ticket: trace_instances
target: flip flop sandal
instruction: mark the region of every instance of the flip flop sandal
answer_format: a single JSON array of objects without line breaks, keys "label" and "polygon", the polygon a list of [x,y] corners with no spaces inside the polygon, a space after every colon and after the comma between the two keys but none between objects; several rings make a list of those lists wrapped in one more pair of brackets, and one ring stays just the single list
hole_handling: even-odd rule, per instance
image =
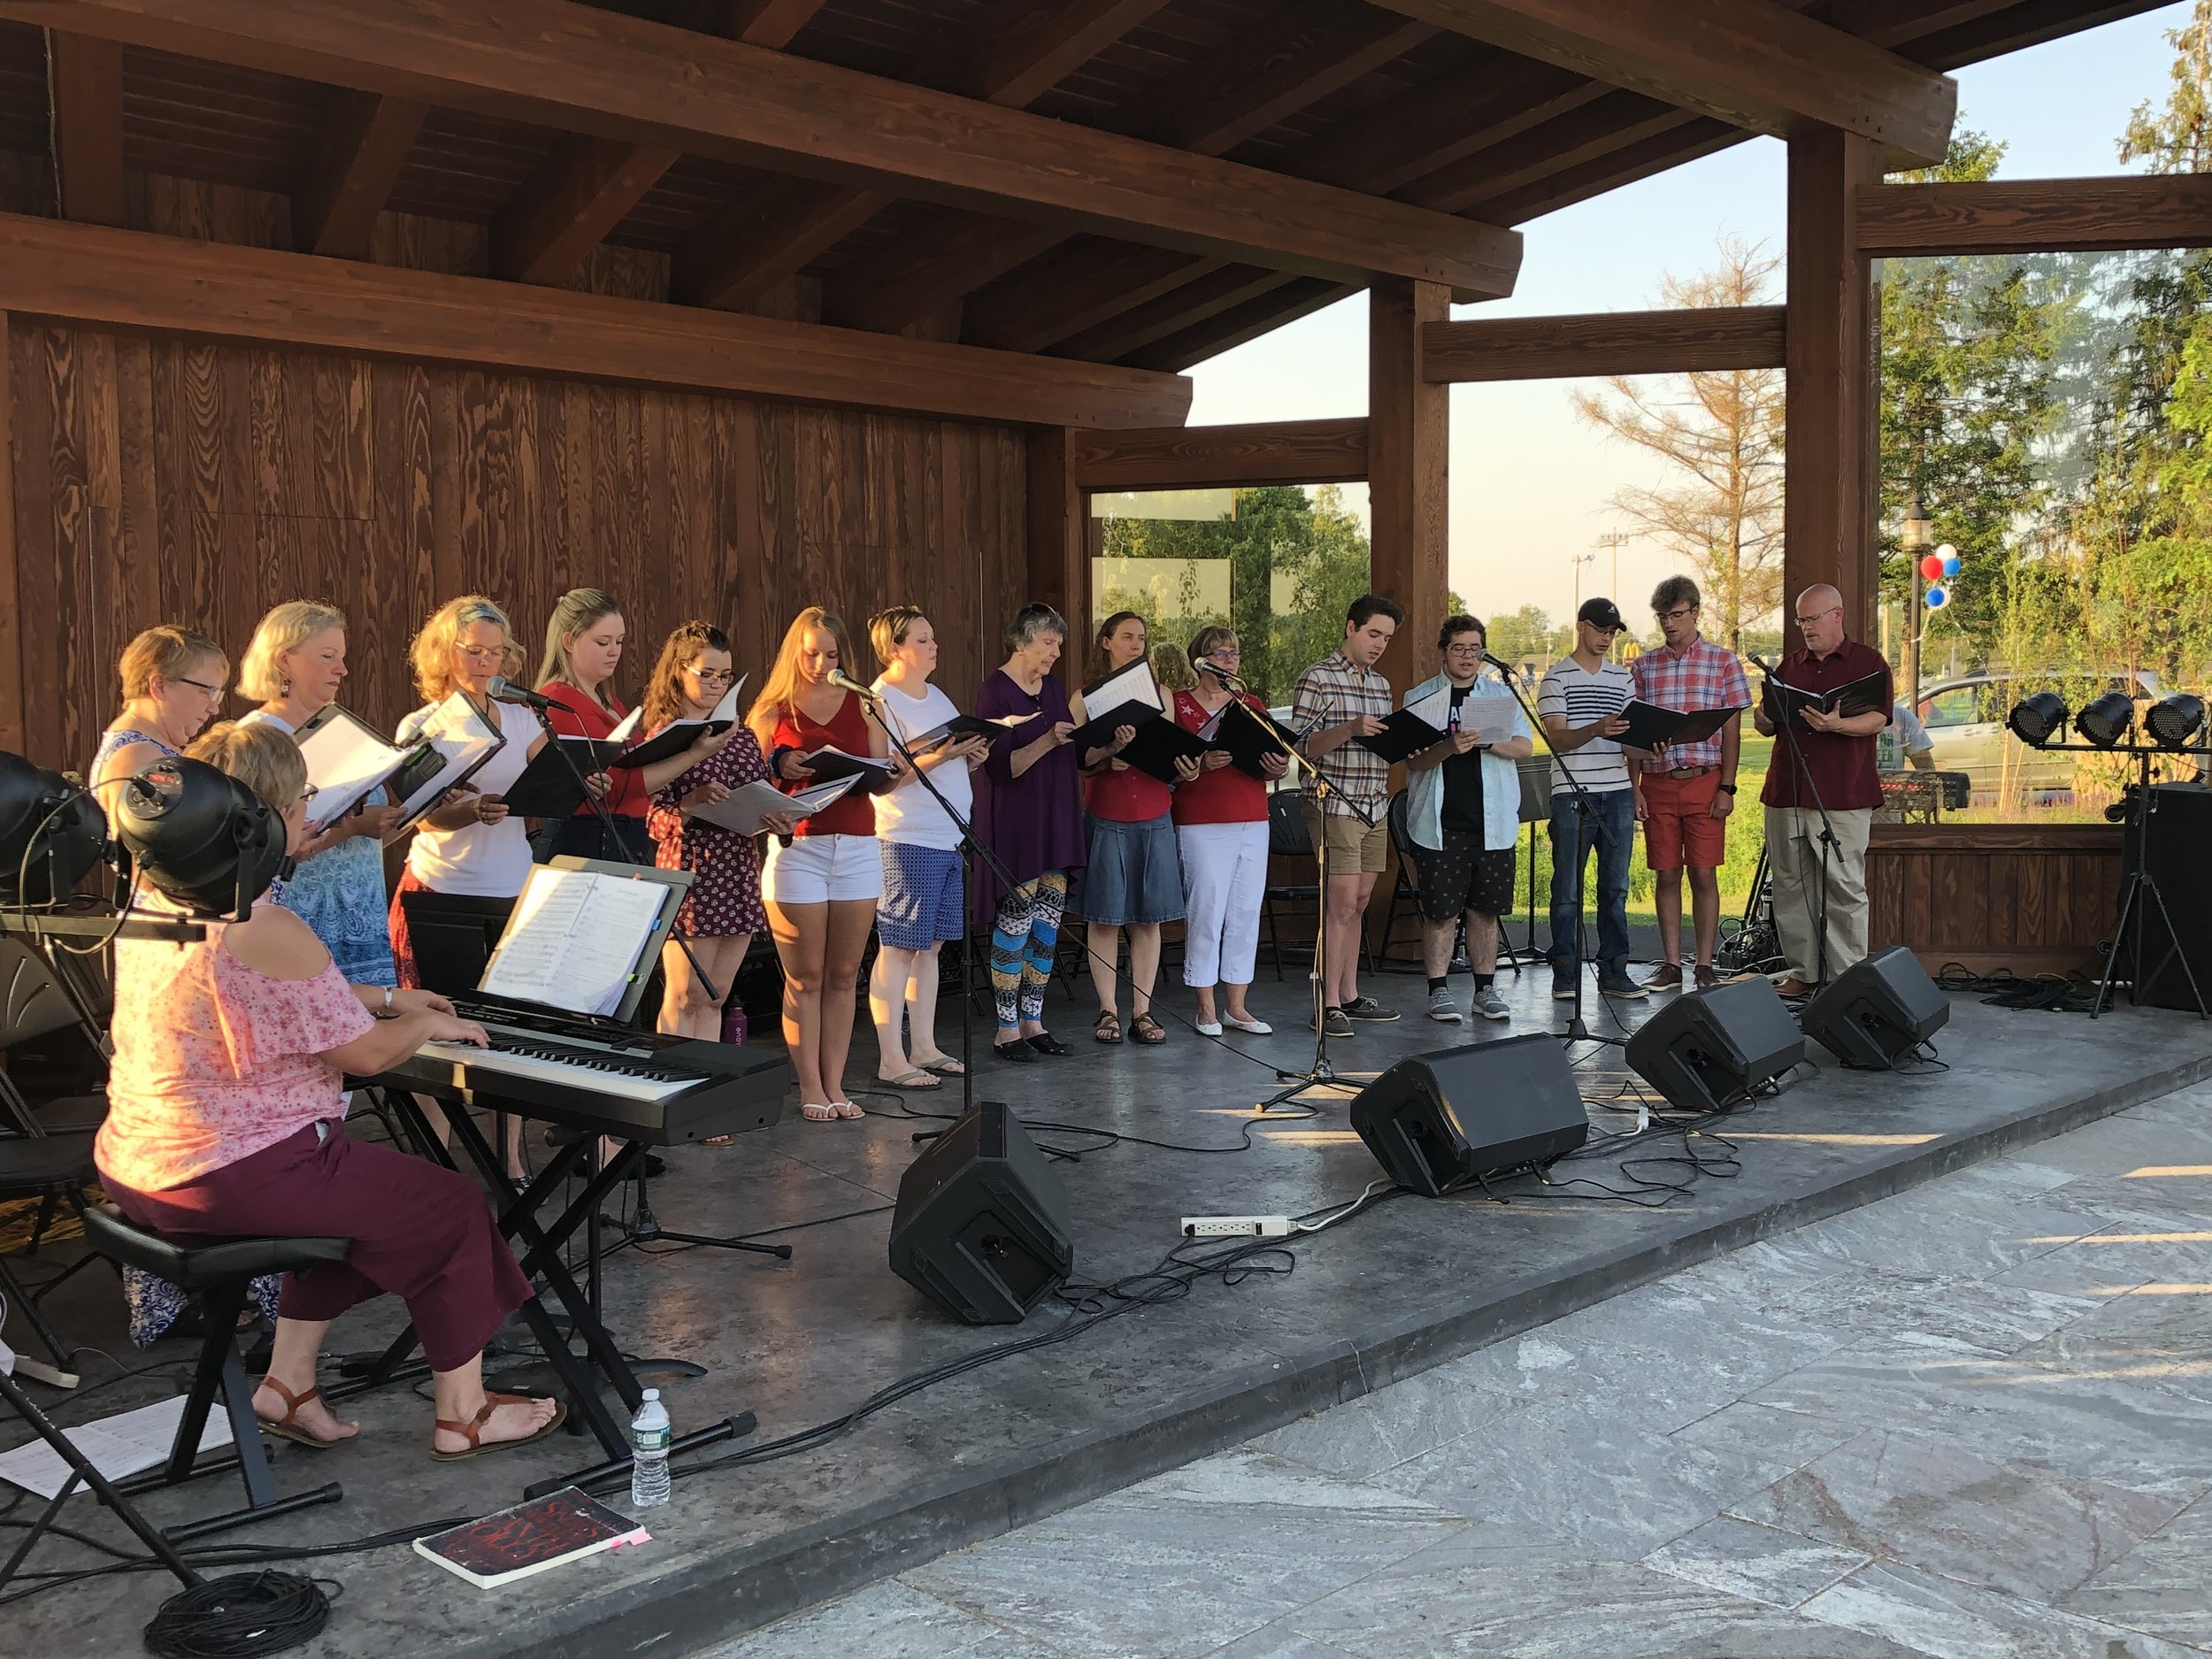
[{"label": "flip flop sandal", "polygon": [[357,1436],[342,1436],[328,1439],[318,1437],[295,1423],[298,1411],[304,1407],[321,1401],[319,1386],[311,1386],[303,1394],[296,1394],[285,1385],[272,1376],[264,1376],[260,1384],[276,1392],[286,1402],[286,1409],[280,1418],[257,1418],[258,1425],[264,1432],[293,1444],[316,1449],[329,1449]]},{"label": "flip flop sandal", "polygon": [[805,1120],[818,1122],[834,1121],[840,1115],[834,1103],[803,1102],[801,1108],[802,1116]]},{"label": "flip flop sandal", "polygon": [[842,1100],[833,1103],[835,1117],[840,1119],[849,1120],[862,1118],[866,1115],[864,1109],[851,1100]]},{"label": "flip flop sandal", "polygon": [[878,1077],[879,1087],[895,1091],[910,1089],[926,1092],[942,1088],[941,1079],[926,1068],[920,1068],[890,1078]]},{"label": "flip flop sandal", "polygon": [[435,1418],[434,1428],[465,1436],[469,1444],[466,1450],[449,1452],[436,1449],[434,1440],[431,1455],[434,1461],[461,1461],[478,1455],[529,1445],[551,1434],[561,1426],[568,1416],[565,1404],[557,1403],[552,1418],[537,1431],[526,1436],[485,1444],[480,1440],[483,1428],[500,1404],[530,1403],[534,1396],[488,1392],[483,1408],[467,1423]]},{"label": "flip flop sandal", "polygon": [[1149,1012],[1134,1017],[1131,1025],[1131,1034],[1133,1041],[1149,1045],[1165,1042],[1167,1034],[1164,1026]]},{"label": "flip flop sandal", "polygon": [[1116,1013],[1111,1010],[1102,1010],[1094,1022],[1094,1037],[1095,1041],[1103,1044],[1118,1044],[1123,1041],[1123,1033]]},{"label": "flip flop sandal", "polygon": [[960,1061],[949,1057],[920,1063],[922,1070],[940,1078],[956,1078],[964,1075],[964,1068]]}]

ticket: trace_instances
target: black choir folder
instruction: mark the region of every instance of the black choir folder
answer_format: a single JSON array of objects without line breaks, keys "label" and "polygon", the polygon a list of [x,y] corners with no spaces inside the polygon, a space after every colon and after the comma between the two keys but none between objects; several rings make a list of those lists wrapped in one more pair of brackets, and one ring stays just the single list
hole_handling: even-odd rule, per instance
[{"label": "black choir folder", "polygon": [[649,1541],[650,1535],[644,1527],[571,1486],[541,1500],[521,1504],[414,1540],[414,1551],[480,1587],[492,1589],[595,1553]]},{"label": "black choir folder", "polygon": [[1672,710],[1633,698],[1622,710],[1630,722],[1628,731],[1615,740],[1624,747],[1648,751],[1661,745],[1698,742],[1711,737],[1744,712],[1744,705],[1687,711]]},{"label": "black choir folder", "polygon": [[1763,694],[1763,710],[1776,726],[1795,718],[1800,710],[1809,707],[1848,718],[1877,710],[1887,712],[1890,705],[1884,696],[1888,671],[1880,669],[1823,693],[1794,687],[1771,675],[1765,680]]}]

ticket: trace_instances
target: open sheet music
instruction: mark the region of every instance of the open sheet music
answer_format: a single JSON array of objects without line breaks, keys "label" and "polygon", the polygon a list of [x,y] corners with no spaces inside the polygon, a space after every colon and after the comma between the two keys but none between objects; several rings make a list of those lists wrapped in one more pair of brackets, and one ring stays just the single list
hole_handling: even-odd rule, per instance
[{"label": "open sheet music", "polygon": [[1475,733],[1480,745],[1492,746],[1507,741],[1516,734],[1517,707],[1509,699],[1470,695],[1462,699],[1458,708],[1456,726],[1453,724],[1452,689],[1448,683],[1406,709],[1433,728],[1449,736],[1454,731]]},{"label": "open sheet music", "polygon": [[1080,691],[1086,721],[1072,733],[1071,740],[1079,749],[1101,748],[1112,741],[1116,729],[1124,725],[1137,726],[1164,714],[1164,706],[1148,660],[1141,658]]},{"label": "open sheet music", "polygon": [[691,808],[688,816],[745,836],[757,835],[763,832],[764,816],[783,813],[796,820],[808,818],[837,800],[861,782],[860,774],[853,773],[787,794],[765,781],[752,781],[732,790],[722,801]]},{"label": "open sheet music", "polygon": [[658,948],[662,910],[671,890],[661,880],[536,864],[478,987],[485,994],[583,1015],[611,1016],[617,1011],[636,973],[650,971],[650,953]]},{"label": "open sheet music", "polygon": [[402,770],[396,786],[403,811],[402,823],[394,833],[395,836],[435,807],[444,792],[463,784],[506,745],[503,731],[488,722],[463,692],[457,690],[434,708],[419,724],[403,732],[403,740],[427,746],[429,753],[419,763],[411,762]]},{"label": "open sheet music", "polygon": [[386,741],[380,733],[333,703],[313,716],[296,734],[296,744],[307,766],[309,782],[316,791],[306,813],[310,830],[318,832],[346,816],[372,794],[426,753],[426,745],[398,747]]},{"label": "open sheet music", "polygon": [[[672,757],[683,752],[703,734],[719,734],[737,723],[738,699],[749,676],[740,675],[707,718],[702,719],[687,717],[672,721],[652,737],[606,760],[606,765],[635,768]],[[625,737],[634,731],[638,714],[635,710],[616,731],[615,736]]]}]

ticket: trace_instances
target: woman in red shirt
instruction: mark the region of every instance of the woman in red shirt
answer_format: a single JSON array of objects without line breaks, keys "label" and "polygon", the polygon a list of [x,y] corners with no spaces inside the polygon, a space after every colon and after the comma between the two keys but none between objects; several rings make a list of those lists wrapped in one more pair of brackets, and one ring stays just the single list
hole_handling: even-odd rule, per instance
[{"label": "woman in red shirt", "polygon": [[[1195,991],[1201,1034],[1221,1035],[1224,1024],[1251,1034],[1269,1034],[1272,1026],[1251,1016],[1245,1003],[1254,970],[1268,862],[1268,785],[1287,771],[1287,758],[1279,752],[1263,755],[1258,777],[1234,767],[1227,753],[1217,750],[1203,757],[1199,777],[1177,787],[1172,800],[1186,909],[1185,984]],[[1198,676],[1197,688],[1175,694],[1172,717],[1187,730],[1200,732],[1234,700],[1263,715],[1265,706],[1249,693],[1238,697],[1213,670],[1217,667],[1234,673],[1241,656],[1236,634],[1225,626],[1209,626],[1192,639],[1188,654]],[[1215,987],[1218,981],[1225,992],[1226,1015],[1216,1011]]]},{"label": "woman in red shirt", "polygon": [[[557,734],[605,741],[629,711],[611,692],[611,680],[623,656],[626,629],[622,610],[616,598],[598,588],[579,588],[562,595],[549,620],[538,690],[561,706],[547,713],[548,723]],[[534,853],[541,863],[562,854],[650,865],[656,850],[647,824],[650,792],[647,780],[635,769],[614,769],[609,791],[601,803],[614,828],[613,842],[588,800],[580,804],[568,818],[546,822],[533,838]]]},{"label": "woman in red shirt", "polygon": [[[798,825],[793,837],[771,840],[764,871],[764,896],[784,977],[782,1027],[800,1086],[803,1117],[818,1121],[864,1116],[845,1094],[842,1077],[856,1012],[858,974],[882,885],[872,797],[864,783]],[[854,661],[842,620],[821,607],[803,610],[789,628],[747,720],[780,786],[790,793],[815,777],[805,757],[830,746],[854,757],[887,757],[887,741],[854,695],[828,682],[828,673]]]}]

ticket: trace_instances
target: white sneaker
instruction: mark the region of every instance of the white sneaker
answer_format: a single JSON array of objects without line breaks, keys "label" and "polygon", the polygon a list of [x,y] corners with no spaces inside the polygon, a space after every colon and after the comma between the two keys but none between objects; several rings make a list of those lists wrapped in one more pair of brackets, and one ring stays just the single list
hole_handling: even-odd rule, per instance
[{"label": "white sneaker", "polygon": [[1217,1021],[1209,1022],[1202,1021],[1196,1023],[1194,1028],[1198,1034],[1208,1037],[1220,1037],[1223,1033],[1223,1024]]},{"label": "white sneaker", "polygon": [[1272,1034],[1274,1028],[1268,1022],[1256,1018],[1238,1019],[1233,1017],[1225,1017],[1225,1023],[1229,1026],[1253,1035]]}]

